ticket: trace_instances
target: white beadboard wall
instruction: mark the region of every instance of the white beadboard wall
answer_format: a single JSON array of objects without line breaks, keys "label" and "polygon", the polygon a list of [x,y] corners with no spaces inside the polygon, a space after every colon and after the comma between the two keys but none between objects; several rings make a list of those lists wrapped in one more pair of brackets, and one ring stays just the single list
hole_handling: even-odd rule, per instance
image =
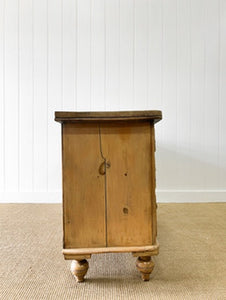
[{"label": "white beadboard wall", "polygon": [[157,194],[159,202],[185,202],[226,201],[226,195],[226,0],[0,0],[0,202],[61,202],[61,152],[60,125],[54,122],[54,110],[132,110],[159,109],[163,111],[164,120],[156,125],[157,153]]}]

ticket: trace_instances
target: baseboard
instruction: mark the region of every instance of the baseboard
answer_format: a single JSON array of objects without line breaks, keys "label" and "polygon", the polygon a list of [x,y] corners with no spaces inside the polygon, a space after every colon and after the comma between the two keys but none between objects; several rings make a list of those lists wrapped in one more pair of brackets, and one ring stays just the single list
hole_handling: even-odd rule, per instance
[{"label": "baseboard", "polygon": [[62,195],[61,191],[56,191],[54,192],[0,192],[0,203],[61,203],[62,201]]},{"label": "baseboard", "polygon": [[[226,190],[157,190],[156,194],[157,198],[157,202],[162,203],[183,203],[190,202],[188,203],[201,202],[226,202]],[[0,203],[62,203],[62,195],[61,191],[52,191],[50,192],[0,192]]]},{"label": "baseboard", "polygon": [[170,202],[177,203],[185,203],[190,202],[188,203],[201,202],[226,202],[226,190],[157,190],[156,194],[157,198],[157,202],[162,203],[166,203]]}]

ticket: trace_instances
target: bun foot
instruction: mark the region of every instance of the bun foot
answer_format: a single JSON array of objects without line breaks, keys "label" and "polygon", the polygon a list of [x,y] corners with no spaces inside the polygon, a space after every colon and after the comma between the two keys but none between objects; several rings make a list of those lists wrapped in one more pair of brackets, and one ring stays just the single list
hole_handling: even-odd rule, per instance
[{"label": "bun foot", "polygon": [[77,282],[82,282],[84,281],[84,277],[86,274],[88,270],[89,266],[88,261],[85,259],[81,260],[73,260],[71,264],[71,271],[75,278]]},{"label": "bun foot", "polygon": [[141,256],[140,258],[139,256],[136,262],[136,266],[138,270],[139,272],[140,270],[141,276],[143,281],[149,281],[151,272],[153,271],[154,266],[154,262],[152,261],[150,256]]}]

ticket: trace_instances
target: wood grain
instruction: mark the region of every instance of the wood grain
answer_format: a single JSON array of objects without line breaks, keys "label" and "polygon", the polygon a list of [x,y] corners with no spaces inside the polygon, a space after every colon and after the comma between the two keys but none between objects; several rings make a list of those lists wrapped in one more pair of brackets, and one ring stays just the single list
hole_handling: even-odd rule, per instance
[{"label": "wood grain", "polygon": [[138,257],[136,265],[142,276],[142,280],[148,280],[154,265],[151,259],[151,255],[157,255],[159,251],[159,246],[156,241],[156,210],[155,187],[155,147],[154,124],[157,114],[152,111],[147,112],[110,112],[106,113],[100,112],[67,113],[63,112],[56,113],[56,120],[62,122],[63,183],[64,248],[63,252],[65,259],[76,259],[72,262],[71,271],[78,282],[83,281],[89,266],[85,258],[90,258],[91,254],[117,252],[132,252],[132,255]]},{"label": "wood grain", "polygon": [[157,110],[156,111],[152,110],[154,111],[111,111],[105,112],[107,111],[97,112],[98,111],[92,112],[79,111],[75,112],[55,112],[55,121],[62,122],[66,122],[87,121],[101,121],[126,120],[153,120],[155,123],[162,119],[162,112]]},{"label": "wood grain", "polygon": [[75,278],[77,282],[82,282],[84,281],[84,277],[88,271],[89,265],[88,261],[85,259],[76,259],[78,260],[73,260],[71,264],[71,272]]},{"label": "wood grain", "polygon": [[113,247],[93,248],[87,248],[67,249],[63,249],[62,252],[66,257],[67,255],[74,256],[83,256],[89,254],[111,253],[123,253],[130,252],[134,253],[139,252],[144,252],[148,251],[151,252],[151,255],[157,255],[156,251],[157,252],[159,248],[159,244],[157,243],[154,245],[132,246],[122,247]]},{"label": "wood grain", "polygon": [[64,192],[63,196],[64,208],[64,248],[91,247],[102,247],[106,246],[105,217],[105,183],[104,176],[99,174],[99,167],[103,161],[100,154],[99,143],[99,134],[97,125],[85,124],[63,124],[63,188]]},{"label": "wood grain", "polygon": [[151,183],[152,179],[151,170],[151,142],[150,138],[151,134],[149,122],[128,122],[125,124],[117,122],[115,123],[104,123],[101,125],[102,147],[106,160],[110,162],[110,166],[106,171],[106,177],[107,187],[106,191],[107,213],[107,246],[111,247],[116,246],[139,246],[152,244],[151,199]]},{"label": "wood grain", "polygon": [[150,130],[151,142],[151,146],[150,144],[151,150],[151,155],[150,159],[151,159],[150,163],[151,175],[151,192],[152,210],[152,215],[151,213],[152,219],[152,241],[154,245],[156,243],[157,229],[157,216],[156,211],[157,207],[156,200],[156,195],[155,191],[156,187],[156,179],[155,156],[155,149],[156,151],[155,142],[155,130],[154,126],[151,126]]},{"label": "wood grain", "polygon": [[64,248],[112,247],[153,245],[156,241],[156,218],[155,181],[154,146],[155,148],[154,129],[152,123],[146,121],[132,122],[119,122],[83,123],[69,123],[63,124],[63,168],[64,212]]},{"label": "wood grain", "polygon": [[83,254],[77,255],[65,254],[64,257],[65,260],[78,260],[89,259],[91,258],[91,254]]},{"label": "wood grain", "polygon": [[152,258],[148,256],[141,256],[140,258],[139,256],[136,262],[136,266],[138,270],[141,274],[142,280],[145,281],[149,281],[150,275],[153,270],[154,266],[154,262],[150,259]]}]

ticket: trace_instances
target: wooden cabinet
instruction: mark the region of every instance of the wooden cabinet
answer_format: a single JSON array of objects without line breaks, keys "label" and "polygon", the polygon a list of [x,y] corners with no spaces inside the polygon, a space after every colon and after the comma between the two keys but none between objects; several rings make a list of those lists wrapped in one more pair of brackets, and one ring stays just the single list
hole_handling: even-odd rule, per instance
[{"label": "wooden cabinet", "polygon": [[55,120],[62,123],[62,155],[63,177],[63,227],[64,231],[63,246],[63,252],[65,259],[73,259],[71,270],[78,281],[82,281],[88,269],[88,263],[86,259],[90,258],[92,254],[112,252],[129,252],[138,257],[136,266],[142,275],[143,280],[149,280],[149,276],[154,266],[150,256],[158,254],[159,245],[156,240],[156,210],[155,187],[155,160],[154,156],[155,148],[154,124],[162,118],[161,111],[131,111],[129,112],[55,112]]}]

